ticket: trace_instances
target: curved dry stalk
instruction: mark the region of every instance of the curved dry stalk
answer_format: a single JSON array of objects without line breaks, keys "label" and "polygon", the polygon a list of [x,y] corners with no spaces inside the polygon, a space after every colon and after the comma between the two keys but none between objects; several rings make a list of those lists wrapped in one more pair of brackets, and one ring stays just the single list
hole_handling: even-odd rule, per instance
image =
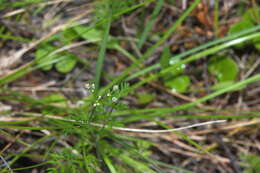
[{"label": "curved dry stalk", "polygon": [[[142,129],[130,128],[119,127],[115,126],[111,126],[103,124],[95,123],[91,122],[90,125],[97,127],[108,128],[112,128],[113,130],[130,132],[143,133],[168,133],[178,131],[180,131],[196,127],[204,126],[212,124],[221,123],[223,123],[227,121],[228,120],[213,120],[215,121],[210,121],[199,123],[194,124],[177,128],[168,129],[162,130]],[[33,114],[29,114],[36,117],[38,117],[52,119],[60,120],[70,122],[77,122],[76,120],[64,119],[66,118],[50,115],[45,115],[34,113]]]}]

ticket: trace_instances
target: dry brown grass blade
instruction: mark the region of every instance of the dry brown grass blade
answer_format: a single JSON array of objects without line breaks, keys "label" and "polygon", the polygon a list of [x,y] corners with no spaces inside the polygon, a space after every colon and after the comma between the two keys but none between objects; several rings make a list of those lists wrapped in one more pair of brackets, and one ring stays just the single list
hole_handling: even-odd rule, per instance
[{"label": "dry brown grass blade", "polygon": [[219,131],[225,131],[237,128],[240,128],[256,124],[259,124],[260,122],[260,118],[257,118],[250,121],[244,122],[237,122],[230,125],[224,125],[217,128],[211,129],[202,130],[193,132],[189,132],[188,135],[198,135],[211,133],[215,133]]},{"label": "dry brown grass blade", "polygon": [[162,150],[164,150],[168,152],[172,152],[184,155],[191,157],[193,157],[197,159],[204,159],[213,161],[214,159],[214,162],[229,163],[230,161],[230,160],[224,157],[214,155],[210,154],[205,154],[197,153],[193,152],[185,151],[182,149],[178,149],[165,144],[159,143],[161,144],[156,144],[156,147]]}]

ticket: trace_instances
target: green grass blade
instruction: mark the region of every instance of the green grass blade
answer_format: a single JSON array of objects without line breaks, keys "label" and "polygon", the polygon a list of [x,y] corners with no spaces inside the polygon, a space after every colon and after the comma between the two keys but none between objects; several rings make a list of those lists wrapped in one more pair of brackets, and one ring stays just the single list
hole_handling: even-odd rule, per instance
[{"label": "green grass blade", "polygon": [[25,74],[29,74],[28,73],[33,71],[32,68],[34,64],[34,62],[31,62],[23,66],[16,70],[14,70],[16,71],[12,73],[7,75],[0,78],[0,86],[4,85],[17,79],[25,75]]},{"label": "green grass blade", "polygon": [[170,72],[180,66],[184,64],[186,64],[204,57],[211,54],[215,53],[227,48],[238,44],[252,39],[260,36],[260,32],[256,33],[254,33],[247,36],[242,37],[217,46],[205,50],[194,55],[190,56],[183,60],[165,69],[164,69],[157,74],[152,75],[149,77],[137,83],[131,87],[131,91],[132,91],[139,87],[148,82],[156,79]]},{"label": "green grass blade", "polygon": [[158,115],[167,114],[165,113],[175,112],[181,110],[185,110],[192,107],[197,105],[198,104],[206,101],[225,93],[228,92],[232,91],[236,89],[244,86],[257,81],[260,81],[260,74],[258,74],[249,78],[236,83],[231,86],[218,90],[208,95],[198,99],[195,101],[185,104],[171,108],[156,108],[144,109],[128,110],[117,113],[122,115],[125,114],[132,114],[149,113],[153,113]]},{"label": "green grass blade", "polygon": [[144,30],[141,36],[140,41],[139,41],[137,46],[138,46],[139,49],[141,49],[148,36],[148,35],[152,29],[154,22],[156,18],[159,14],[160,11],[163,6],[164,0],[158,0],[151,16],[148,22],[145,26]]},{"label": "green grass blade", "polygon": [[111,173],[117,173],[116,169],[114,167],[111,160],[107,157],[109,156],[103,156],[103,159],[106,164],[108,167]]},{"label": "green grass blade", "polygon": [[115,48],[115,49],[124,55],[128,58],[134,63],[137,63],[137,60],[134,55],[133,55],[126,50],[122,47],[120,45],[116,45]]},{"label": "green grass blade", "polygon": [[[226,36],[226,37],[211,41],[212,42],[207,43],[189,50],[185,51],[184,52],[173,57],[170,58],[172,59],[177,58],[175,59],[182,58],[183,58],[187,56],[202,50],[205,49],[206,49],[212,46],[226,42],[240,37],[257,31],[260,29],[260,25],[249,29],[241,31],[241,32]],[[130,80],[135,78],[139,76],[149,72],[153,70],[159,69],[161,67],[160,64],[161,63],[157,63],[153,65],[143,69],[129,76],[126,80]]]},{"label": "green grass blade", "polygon": [[194,173],[194,172],[181,168],[168,164],[165,163],[160,161],[154,160],[152,161],[157,164],[166,168],[167,168],[178,171],[178,172],[183,173]]},{"label": "green grass blade", "polygon": [[200,0],[195,0],[191,5],[178,19],[165,33],[164,35],[158,42],[148,49],[140,59],[138,59],[138,63],[134,63],[129,67],[119,76],[108,85],[101,91],[101,95],[105,93],[116,84],[117,84],[123,80],[129,73],[137,67],[138,67],[140,63],[141,63],[152,54],[155,50],[157,48],[167,40],[176,29],[188,16],[195,7],[199,4]]},{"label": "green grass blade", "polygon": [[[38,68],[33,68],[32,65],[35,65],[35,61],[33,61],[27,64],[28,65],[23,66],[14,72],[11,72],[13,73],[7,75],[0,78],[0,86],[11,82],[33,71],[34,70],[38,69],[40,66],[36,67]],[[131,11],[141,7],[150,3],[154,1],[155,0],[148,0],[143,2],[142,2],[136,5],[130,7],[121,11],[120,13],[117,13],[111,17],[116,18]],[[108,19],[106,17],[105,19],[101,19],[98,23],[94,25],[89,27],[89,29],[84,31],[85,32],[79,33],[80,35],[85,33],[96,27],[101,25],[105,23]],[[73,22],[70,21],[66,22],[68,23],[68,24]],[[3,6],[2,6],[3,8],[7,8]],[[29,0],[28,2],[25,3],[29,3]],[[45,41],[47,39],[46,37]],[[83,61],[78,61],[81,62]],[[85,63],[84,61],[83,64]],[[30,2],[32,2],[31,0]],[[111,20],[110,18],[109,20]],[[1,7],[0,8],[1,10]]]},{"label": "green grass blade", "polygon": [[96,69],[95,82],[95,86],[96,88],[94,89],[98,90],[99,88],[100,80],[102,72],[105,56],[106,49],[109,36],[110,27],[112,18],[111,15],[112,15],[110,11],[110,15],[108,16],[108,20],[105,27],[105,31],[102,42],[101,43],[100,50],[98,55],[98,59]]}]

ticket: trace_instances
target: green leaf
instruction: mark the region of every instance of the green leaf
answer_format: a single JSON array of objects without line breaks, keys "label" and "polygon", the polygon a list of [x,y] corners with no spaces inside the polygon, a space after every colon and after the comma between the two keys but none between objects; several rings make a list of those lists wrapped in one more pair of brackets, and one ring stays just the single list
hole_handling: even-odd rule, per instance
[{"label": "green leaf", "polygon": [[[172,69],[173,70],[168,73],[164,74],[163,78],[164,82],[171,80],[172,80],[173,77],[177,77],[179,75],[183,74],[185,70],[186,66],[186,65],[184,64],[176,66],[176,68]],[[173,66],[174,65],[180,61],[181,61],[181,58],[171,58],[173,59],[169,59],[168,63],[169,65],[168,67],[164,67],[167,68],[170,66]],[[162,67],[162,71],[164,70]]]},{"label": "green leaf", "polygon": [[170,58],[171,56],[171,52],[169,46],[168,46],[164,48],[163,51],[162,55],[160,59],[160,64],[162,68],[167,68],[169,65]]},{"label": "green leaf", "polygon": [[137,95],[138,99],[138,103],[141,104],[147,104],[153,101],[155,97],[154,95],[147,93],[138,93]]},{"label": "green leaf", "polygon": [[53,66],[54,63],[57,62],[55,65],[56,70],[59,72],[63,73],[67,73],[71,71],[74,67],[76,65],[77,59],[76,55],[73,54],[68,52],[58,53],[51,55],[50,54],[57,49],[53,46],[51,44],[45,43],[44,42],[37,50],[35,56],[36,62],[41,68],[41,69],[46,71],[50,70]]},{"label": "green leaf", "polygon": [[257,50],[260,50],[260,41],[259,43],[255,43],[254,45]]},{"label": "green leaf", "polygon": [[256,24],[258,21],[259,23],[260,17],[260,8],[256,7],[252,8],[251,8],[247,10],[244,14],[242,18],[244,19],[242,20],[246,20]]},{"label": "green leaf", "polygon": [[63,73],[67,73],[71,71],[75,66],[77,62],[77,58],[76,55],[70,53],[66,53],[62,56],[65,58],[55,64],[55,67],[58,72]]},{"label": "green leaf", "polygon": [[256,155],[251,154],[247,154],[247,155],[244,154],[239,157],[244,161],[244,162],[248,164],[248,166],[245,166],[245,173],[255,173],[260,172],[260,157]]},{"label": "green leaf", "polygon": [[77,33],[78,34],[83,38],[86,40],[93,42],[96,42],[101,40],[103,35],[103,32],[102,31],[95,28],[93,28],[82,26],[78,26],[74,27],[74,29]]},{"label": "green leaf", "polygon": [[[228,33],[231,34],[237,33],[250,28],[254,27],[254,24],[249,20],[243,20],[239,22],[232,25],[230,28]],[[235,47],[239,49],[240,49],[249,44],[250,44],[251,41],[246,41],[248,42],[244,42],[236,45]]]},{"label": "green leaf", "polygon": [[166,87],[167,87],[174,91],[179,92],[181,93],[186,92],[186,91],[190,84],[190,80],[189,76],[185,75],[180,75],[182,76],[177,76],[176,78],[169,80],[164,83]]},{"label": "green leaf", "polygon": [[255,48],[258,50],[260,50],[260,37],[255,37],[257,38],[253,39],[253,43]]},{"label": "green leaf", "polygon": [[[173,69],[171,73],[173,75],[177,75],[182,74],[185,70],[186,66],[187,65],[184,64],[180,65]],[[169,63],[171,66],[175,65],[175,64],[180,62],[181,60],[181,58],[173,58],[171,59],[170,59]]]},{"label": "green leaf", "polygon": [[220,56],[216,55],[218,56],[214,56],[210,58],[208,69],[211,74],[216,76],[219,82],[233,81],[236,79],[239,70],[237,65],[235,61],[230,58],[226,56]]},{"label": "green leaf", "polygon": [[55,93],[50,95],[49,95],[45,97],[41,98],[41,102],[42,101],[45,103],[49,103],[47,104],[54,103],[65,104],[67,103],[67,99],[64,97],[65,96],[59,93]]},{"label": "green leaf", "polygon": [[119,44],[119,40],[116,39],[116,38],[109,36],[109,38],[107,46],[108,49],[114,49],[118,50],[118,46],[119,47],[122,49],[120,45]]},{"label": "green leaf", "polygon": [[55,50],[55,47],[52,46],[47,44],[45,44],[41,46],[36,50],[35,59],[36,57],[36,62],[41,68],[43,70],[47,71],[51,69],[53,65],[52,63],[49,63],[53,60],[57,58],[57,55],[56,54],[52,55],[49,55],[51,52]]},{"label": "green leaf", "polygon": [[61,38],[60,38],[62,42],[66,45],[71,43],[71,41],[76,40],[79,36],[77,32],[72,28],[69,28],[65,29],[62,33],[62,34]]},{"label": "green leaf", "polygon": [[255,25],[253,23],[248,20],[243,20],[241,21],[236,23],[231,26],[229,30],[229,34],[233,34],[249,28],[251,28]]}]

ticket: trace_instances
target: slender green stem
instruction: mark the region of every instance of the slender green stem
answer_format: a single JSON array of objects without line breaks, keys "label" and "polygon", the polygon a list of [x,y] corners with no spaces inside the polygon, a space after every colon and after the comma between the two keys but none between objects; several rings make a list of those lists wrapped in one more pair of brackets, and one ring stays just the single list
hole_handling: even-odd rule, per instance
[{"label": "slender green stem", "polygon": [[110,27],[112,19],[112,15],[110,10],[109,14],[110,13],[108,17],[108,21],[107,21],[104,35],[103,39],[101,43],[100,51],[99,51],[97,64],[96,69],[95,83],[96,91],[99,89],[100,80],[102,72],[104,62],[105,58],[105,54],[108,40],[109,36]]},{"label": "slender green stem", "polygon": [[163,6],[164,0],[158,0],[156,4],[156,7],[155,7],[150,19],[149,20],[147,24],[146,23],[145,28],[142,34],[139,42],[138,43],[138,48],[141,49],[148,36],[148,35],[150,32],[153,26],[154,22],[156,18],[159,14],[160,11]]}]

